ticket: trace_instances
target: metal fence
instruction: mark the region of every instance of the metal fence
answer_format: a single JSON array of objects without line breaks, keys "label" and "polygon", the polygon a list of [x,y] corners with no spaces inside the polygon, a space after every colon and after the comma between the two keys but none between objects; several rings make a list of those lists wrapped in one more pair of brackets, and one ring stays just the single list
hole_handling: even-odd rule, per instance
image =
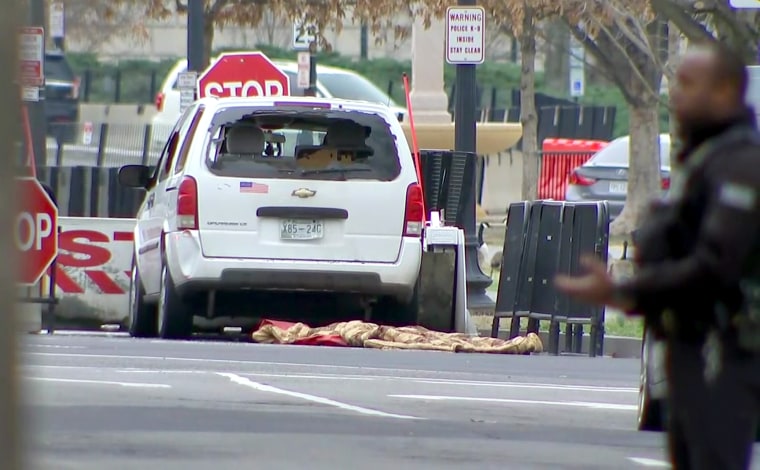
[{"label": "metal fence", "polygon": [[[54,124],[58,128],[65,128],[64,135],[71,136],[66,141],[48,137],[46,144],[47,166],[66,167],[76,166],[117,167],[127,164],[155,164],[171,130],[171,126],[143,124],[74,123],[76,124]],[[56,132],[49,132],[53,135],[60,135]]]},{"label": "metal fence", "polygon": [[[164,68],[147,69],[143,68],[116,68],[84,69],[81,73],[81,83],[80,94],[82,102],[91,103],[153,103],[168,70]],[[486,108],[496,109],[505,105],[510,95],[510,87],[489,87],[479,86],[477,90],[478,101]],[[406,101],[400,76],[398,80],[389,80],[385,86],[379,86],[390,96],[399,103]],[[455,88],[453,84],[448,90],[449,102],[449,109],[453,110]]]}]

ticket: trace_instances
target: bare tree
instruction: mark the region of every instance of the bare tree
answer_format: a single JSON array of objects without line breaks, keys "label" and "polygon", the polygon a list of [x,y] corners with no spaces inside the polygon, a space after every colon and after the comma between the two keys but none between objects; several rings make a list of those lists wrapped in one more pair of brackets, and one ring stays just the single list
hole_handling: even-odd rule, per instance
[{"label": "bare tree", "polygon": [[[146,8],[147,4],[144,0],[137,0],[119,5],[115,7],[106,2],[99,0],[68,0],[64,3],[65,9],[65,24],[67,37],[79,43],[82,49],[91,52],[97,51],[102,45],[127,35],[134,39],[148,39],[147,30],[140,12]],[[48,8],[52,1],[47,1]]]},{"label": "bare tree", "polygon": [[611,226],[611,234],[616,235],[627,235],[638,226],[641,217],[653,194],[657,194],[661,189],[659,143],[659,108],[661,103],[660,90],[664,67],[668,59],[668,22],[649,9],[647,4],[634,0],[599,0],[592,2],[570,0],[570,4],[576,7],[566,10],[563,16],[573,35],[584,44],[586,50],[595,60],[601,72],[619,88],[629,108],[630,116],[630,157],[627,200],[624,210]]}]

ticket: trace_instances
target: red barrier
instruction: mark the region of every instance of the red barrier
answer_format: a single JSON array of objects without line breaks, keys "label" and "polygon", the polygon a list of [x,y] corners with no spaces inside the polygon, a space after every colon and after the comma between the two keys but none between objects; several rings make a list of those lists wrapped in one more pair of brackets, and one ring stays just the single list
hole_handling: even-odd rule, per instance
[{"label": "red barrier", "polygon": [[564,200],[568,178],[572,170],[582,165],[587,161],[598,151],[606,146],[608,142],[596,140],[576,140],[568,139],[548,138],[543,141],[542,148],[542,154],[537,192],[538,199]]}]

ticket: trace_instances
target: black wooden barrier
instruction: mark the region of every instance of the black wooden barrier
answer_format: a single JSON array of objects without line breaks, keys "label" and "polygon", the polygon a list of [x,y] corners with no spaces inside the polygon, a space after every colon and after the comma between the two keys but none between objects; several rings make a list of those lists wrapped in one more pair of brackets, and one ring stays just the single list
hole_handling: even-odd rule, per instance
[{"label": "black wooden barrier", "polygon": [[609,235],[609,210],[606,202],[573,203],[550,201],[516,202],[509,206],[498,290],[491,337],[497,337],[501,318],[511,318],[510,339],[520,334],[520,319],[529,318],[528,331],[537,333],[541,321],[549,321],[549,353],[559,354],[560,324],[566,324],[564,352],[580,353],[582,348],[583,326],[590,325],[589,356],[603,355],[604,319],[604,308],[580,303],[556,291],[553,286],[553,278],[559,273],[581,274],[580,259],[582,255],[593,253],[606,263],[608,257]]},{"label": "black wooden barrier", "polygon": [[55,196],[59,206],[59,215],[63,217],[95,217],[118,218],[134,218],[144,197],[144,192],[122,186],[118,182],[118,167],[77,166],[67,167],[45,166],[37,169],[37,175],[39,180],[50,187]]},{"label": "black wooden barrier", "polygon": [[470,153],[444,150],[420,150],[420,159],[425,207],[428,214],[432,211],[443,211],[443,219],[447,224],[464,228],[461,217],[465,210],[464,205],[467,201],[467,191],[475,191],[471,184],[475,172],[477,168],[477,159],[472,157]]}]

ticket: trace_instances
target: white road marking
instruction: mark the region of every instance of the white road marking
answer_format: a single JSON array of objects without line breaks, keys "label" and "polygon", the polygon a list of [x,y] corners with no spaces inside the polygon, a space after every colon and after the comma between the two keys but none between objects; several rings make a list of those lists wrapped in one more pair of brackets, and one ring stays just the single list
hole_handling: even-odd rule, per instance
[{"label": "white road marking", "polygon": [[71,369],[95,370],[100,371],[107,370],[119,373],[134,374],[207,374],[232,373],[248,377],[318,380],[376,381],[398,381],[437,385],[468,386],[523,389],[574,391],[589,392],[620,393],[638,393],[638,388],[628,387],[610,387],[587,385],[573,385],[538,383],[483,381],[456,379],[435,379],[423,377],[376,375],[369,374],[359,375],[325,374],[299,374],[228,371],[212,370],[187,370],[128,368],[122,368],[116,369],[104,367],[44,365],[24,365],[29,368]]},{"label": "white road marking", "polygon": [[82,346],[72,346],[58,345],[38,344],[34,344],[29,346],[37,348],[59,349],[86,349],[86,347]]},{"label": "white road marking", "polygon": [[124,382],[78,379],[48,378],[50,377],[24,377],[28,380],[53,382],[64,383],[98,384],[101,385],[112,385],[125,387],[142,388],[171,388],[171,386],[167,384],[145,383]]},{"label": "white road marking", "polygon": [[671,464],[665,461],[658,460],[654,459],[637,457],[629,457],[628,459],[633,462],[643,466],[650,467],[670,468]]},{"label": "white road marking", "polygon": [[472,397],[446,396],[428,395],[398,395],[394,394],[387,397],[437,401],[464,401],[487,402],[538,405],[581,407],[595,409],[629,411],[637,411],[637,405],[630,405],[606,403],[567,401],[556,401],[534,400],[518,399],[496,398]]},{"label": "white road marking", "polygon": [[[270,374],[251,372],[233,372],[243,375],[270,377],[319,379],[336,378],[350,380],[400,380],[423,381],[436,384],[471,385],[523,388],[572,390],[582,391],[638,393],[638,388],[630,387],[608,387],[585,385],[508,382],[472,381],[456,379],[440,379],[425,377],[416,377],[392,375],[351,375],[329,374]],[[101,359],[106,358],[124,360],[149,360],[238,365],[316,368],[344,370],[427,374],[441,375],[458,373],[418,369],[407,369],[320,364],[219,359],[126,355],[26,352],[25,355],[34,356]],[[133,368],[123,369],[119,371],[128,371],[138,373],[196,373],[201,372],[216,373],[219,371],[198,371],[172,370],[168,369],[156,370]]]},{"label": "white road marking", "polygon": [[362,414],[372,416],[401,419],[422,419],[416,417],[404,415],[393,414],[340,402],[323,397],[282,389],[268,385],[255,382],[236,374],[230,373],[218,373],[217,375],[228,378],[234,383],[251,388],[255,390],[288,396],[325,405],[332,406],[337,408]]}]

